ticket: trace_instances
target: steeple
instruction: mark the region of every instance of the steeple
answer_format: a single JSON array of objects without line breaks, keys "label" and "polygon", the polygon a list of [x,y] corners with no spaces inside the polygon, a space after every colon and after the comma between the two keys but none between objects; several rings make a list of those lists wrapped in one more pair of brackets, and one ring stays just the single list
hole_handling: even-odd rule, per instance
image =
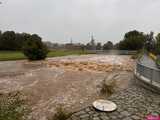
[{"label": "steeple", "polygon": [[94,41],[94,37],[92,33],[91,37],[91,41]]},{"label": "steeple", "polygon": [[96,49],[96,45],[95,40],[93,34],[91,36],[90,46],[91,44],[92,50],[94,50]]}]

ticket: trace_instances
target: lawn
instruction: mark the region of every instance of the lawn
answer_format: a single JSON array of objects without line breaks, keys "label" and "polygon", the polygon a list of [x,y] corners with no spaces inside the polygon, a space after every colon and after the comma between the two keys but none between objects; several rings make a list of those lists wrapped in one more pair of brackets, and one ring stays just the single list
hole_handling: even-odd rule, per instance
[{"label": "lawn", "polygon": [[0,61],[14,60],[26,59],[26,58],[23,53],[22,53],[18,51],[0,51]]},{"label": "lawn", "polygon": [[[0,51],[0,61],[16,60],[26,59],[26,58],[22,52],[18,51]],[[47,56],[48,57],[55,57],[60,56],[73,55],[77,55],[90,54],[86,51],[78,50],[53,50],[49,52]]]}]

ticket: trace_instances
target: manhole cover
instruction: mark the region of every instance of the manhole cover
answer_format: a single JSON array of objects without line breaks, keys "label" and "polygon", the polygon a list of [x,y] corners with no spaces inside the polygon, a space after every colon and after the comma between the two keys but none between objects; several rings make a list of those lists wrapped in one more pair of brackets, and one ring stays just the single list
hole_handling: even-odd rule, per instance
[{"label": "manhole cover", "polygon": [[97,101],[93,102],[93,106],[97,109],[101,111],[108,111],[108,112],[116,110],[117,106],[116,104],[111,101],[105,100],[95,100]]}]

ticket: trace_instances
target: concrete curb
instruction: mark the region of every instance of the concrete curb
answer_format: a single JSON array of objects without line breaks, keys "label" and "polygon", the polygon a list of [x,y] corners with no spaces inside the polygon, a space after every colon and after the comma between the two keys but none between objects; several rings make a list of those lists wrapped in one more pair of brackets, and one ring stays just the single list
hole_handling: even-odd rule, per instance
[{"label": "concrete curb", "polygon": [[135,69],[134,75],[136,79],[134,80],[136,80],[136,84],[140,85],[145,88],[151,90],[152,92],[156,92],[156,93],[160,94],[160,84],[156,82],[152,82],[151,84],[150,80],[140,75],[138,75],[140,74],[136,72],[136,71]]}]

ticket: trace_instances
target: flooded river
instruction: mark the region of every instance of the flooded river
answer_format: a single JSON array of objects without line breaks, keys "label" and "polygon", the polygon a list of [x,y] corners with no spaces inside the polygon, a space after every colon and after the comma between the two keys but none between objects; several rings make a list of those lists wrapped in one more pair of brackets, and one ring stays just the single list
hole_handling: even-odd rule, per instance
[{"label": "flooded river", "polygon": [[44,61],[33,62],[29,62],[24,60],[20,61],[12,61],[0,62],[0,93],[8,93],[14,91],[20,91],[25,94],[29,102],[32,109],[32,116],[37,120],[45,120],[47,116],[51,115],[55,112],[55,108],[60,104],[65,106],[68,110],[73,111],[78,110],[91,104],[94,100],[105,97],[107,96],[100,95],[99,90],[99,86],[104,79],[114,74],[118,74],[117,86],[118,84],[117,90],[125,89],[127,86],[129,81],[132,77],[135,64],[135,60],[132,60],[130,56],[116,55],[82,55],[80,56],[70,56],[50,58]]}]

